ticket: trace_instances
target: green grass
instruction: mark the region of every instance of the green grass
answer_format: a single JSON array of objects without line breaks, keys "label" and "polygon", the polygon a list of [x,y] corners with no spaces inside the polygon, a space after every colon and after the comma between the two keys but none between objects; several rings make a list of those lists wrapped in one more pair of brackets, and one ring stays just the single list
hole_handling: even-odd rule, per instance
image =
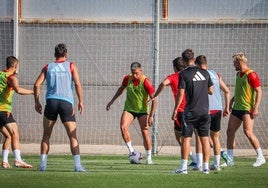
[{"label": "green grass", "polygon": [[[91,172],[83,173],[74,172],[73,165],[73,160],[71,155],[50,155],[48,159],[48,166],[46,172],[40,172],[36,170],[39,164],[39,156],[24,156],[25,160],[34,165],[34,169],[21,169],[17,168],[7,169],[0,169],[0,186],[4,188],[23,187],[32,188],[50,187],[53,188],[57,187],[64,188],[74,187],[77,188],[83,187],[98,188],[107,187],[111,188],[114,187],[119,188],[123,187],[130,188],[145,188],[191,187],[214,187],[218,188],[222,187],[227,188],[264,187],[268,187],[268,163],[258,168],[251,167],[255,159],[249,158],[236,158],[236,167],[225,167],[219,172],[212,171],[208,176],[199,172],[189,170],[188,175],[180,175],[171,173],[178,167],[181,158],[173,156],[153,156],[155,165],[132,165],[128,163],[128,158],[122,155],[114,156],[81,156],[82,164]],[[10,162],[14,159],[10,158]]]}]

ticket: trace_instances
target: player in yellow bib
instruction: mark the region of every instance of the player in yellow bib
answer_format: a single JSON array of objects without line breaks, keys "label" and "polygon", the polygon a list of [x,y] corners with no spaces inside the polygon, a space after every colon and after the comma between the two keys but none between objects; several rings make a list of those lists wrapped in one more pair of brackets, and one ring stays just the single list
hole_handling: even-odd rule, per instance
[{"label": "player in yellow bib", "polygon": [[144,146],[146,151],[147,157],[146,164],[153,164],[151,153],[152,146],[151,139],[149,132],[149,128],[153,123],[153,117],[155,113],[157,104],[157,99],[153,100],[151,108],[149,108],[148,103],[149,99],[153,97],[155,92],[154,88],[152,84],[148,78],[142,74],[141,64],[137,62],[133,62],[131,65],[131,74],[126,75],[123,80],[122,84],[117,91],[109,103],[107,104],[106,109],[108,111],[113,103],[123,92],[125,90],[127,91],[125,103],[123,112],[121,118],[120,127],[123,139],[125,142],[129,150],[129,155],[134,154],[134,149],[131,142],[131,136],[128,130],[131,124],[137,116],[141,130],[143,139]]},{"label": "player in yellow bib", "polygon": [[236,79],[236,83],[234,96],[230,103],[230,107],[233,106],[230,118],[228,123],[227,134],[227,152],[233,161],[234,155],[233,151],[235,147],[235,134],[238,129],[243,122],[243,130],[257,154],[257,158],[253,165],[254,167],[258,167],[264,164],[266,161],[263,155],[258,138],[253,134],[254,119],[258,116],[259,110],[258,111],[262,96],[261,82],[257,73],[249,68],[246,55],[243,53],[238,53],[233,56],[233,60],[234,66],[237,72]]},{"label": "player in yellow bib", "polygon": [[21,159],[19,143],[19,133],[17,123],[13,117],[12,112],[13,96],[15,92],[21,95],[33,94],[32,90],[21,88],[19,85],[18,79],[16,76],[16,70],[17,72],[19,62],[17,58],[13,56],[6,57],[6,69],[1,71],[0,72],[0,132],[5,136],[4,142],[2,146],[2,155],[3,159],[1,164],[2,168],[11,168],[11,167],[8,161],[9,148],[11,143],[13,153],[15,158],[14,165],[15,167],[28,168],[32,168],[32,165],[28,164]]}]

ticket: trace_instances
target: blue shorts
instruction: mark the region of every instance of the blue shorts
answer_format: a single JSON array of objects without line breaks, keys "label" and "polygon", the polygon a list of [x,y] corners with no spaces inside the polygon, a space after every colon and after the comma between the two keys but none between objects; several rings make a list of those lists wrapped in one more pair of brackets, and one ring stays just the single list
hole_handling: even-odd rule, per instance
[{"label": "blue shorts", "polygon": [[45,108],[44,112],[44,116],[48,119],[54,121],[56,121],[58,116],[59,115],[61,119],[62,123],[71,121],[73,122],[77,121],[75,120],[75,116],[72,104],[68,102],[63,100],[53,99],[47,99]]}]

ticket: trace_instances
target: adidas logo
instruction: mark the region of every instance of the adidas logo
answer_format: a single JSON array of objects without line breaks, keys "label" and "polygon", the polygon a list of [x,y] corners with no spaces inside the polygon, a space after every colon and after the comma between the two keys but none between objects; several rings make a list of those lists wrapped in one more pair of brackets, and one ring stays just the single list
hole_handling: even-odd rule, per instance
[{"label": "adidas logo", "polygon": [[204,76],[203,76],[198,70],[194,76],[193,81],[201,81],[206,80]]}]

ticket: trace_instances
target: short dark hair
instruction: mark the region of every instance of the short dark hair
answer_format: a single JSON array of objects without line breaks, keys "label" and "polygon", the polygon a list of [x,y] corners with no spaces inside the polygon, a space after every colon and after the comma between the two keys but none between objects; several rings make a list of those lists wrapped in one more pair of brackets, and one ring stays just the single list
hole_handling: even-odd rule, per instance
[{"label": "short dark hair", "polygon": [[6,59],[6,67],[7,69],[13,66],[17,63],[18,63],[18,59],[14,56],[8,56]]},{"label": "short dark hair", "polygon": [[134,70],[138,68],[141,68],[141,64],[138,62],[135,62],[131,63],[131,67],[130,65],[131,70]]},{"label": "short dark hair", "polygon": [[182,57],[178,57],[176,58],[172,61],[173,65],[177,70],[177,71],[181,71],[182,70],[186,67],[185,62],[184,62]]},{"label": "short dark hair", "polygon": [[200,56],[196,57],[195,64],[199,66],[203,65],[207,65],[207,60],[206,56],[202,55],[198,55]]},{"label": "short dark hair", "polygon": [[65,56],[67,52],[67,48],[65,44],[61,43],[59,45],[58,43],[55,47],[55,53],[54,54],[55,58],[65,57],[63,56]]},{"label": "short dark hair", "polygon": [[182,57],[185,62],[188,63],[190,62],[190,60],[194,59],[194,53],[192,49],[187,49],[182,53]]}]

